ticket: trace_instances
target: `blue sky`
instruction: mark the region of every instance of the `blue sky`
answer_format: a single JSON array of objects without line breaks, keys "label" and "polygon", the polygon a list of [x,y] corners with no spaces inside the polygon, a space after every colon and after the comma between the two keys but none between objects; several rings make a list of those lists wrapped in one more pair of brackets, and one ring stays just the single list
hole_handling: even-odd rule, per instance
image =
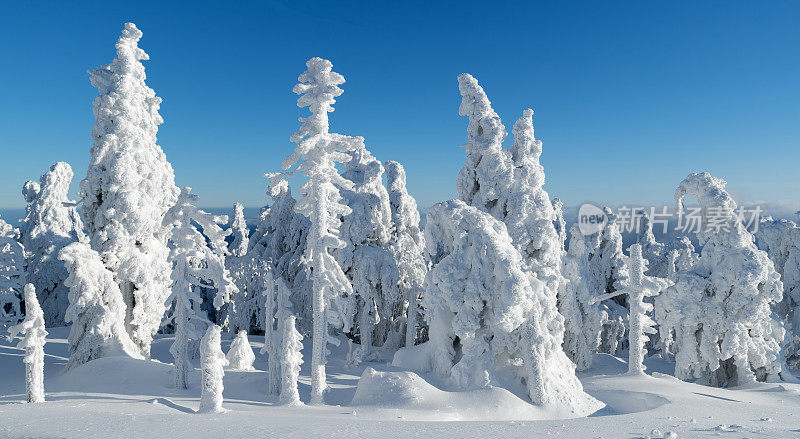
[{"label": "blue sky", "polygon": [[139,45],[152,56],[146,64],[149,84],[163,100],[159,141],[175,169],[177,184],[192,186],[205,206],[230,206],[235,200],[252,207],[266,204],[264,172],[275,171],[293,146],[288,140],[303,114],[291,90],[308,57],[326,57],[347,80],[330,120],[332,131],[363,136],[376,158],[399,161],[406,166],[410,191],[423,207],[455,196],[455,178],[463,163],[466,120],[458,115],[459,96],[456,75],[466,71],[478,78],[509,130],[524,108],[534,107],[536,134],[543,142],[548,191],[571,205],[587,201],[610,204],[668,202],[683,176],[703,169],[729,181],[729,188],[740,201],[800,200],[800,56],[800,2],[391,2],[184,2],[0,2],[0,52],[2,56],[0,108],[0,208],[22,207],[20,189],[25,180],[38,178],[54,161],[68,161],[77,173],[73,186],[85,175],[89,156],[93,90],[85,70],[110,62],[124,21],[133,21],[145,34]]}]

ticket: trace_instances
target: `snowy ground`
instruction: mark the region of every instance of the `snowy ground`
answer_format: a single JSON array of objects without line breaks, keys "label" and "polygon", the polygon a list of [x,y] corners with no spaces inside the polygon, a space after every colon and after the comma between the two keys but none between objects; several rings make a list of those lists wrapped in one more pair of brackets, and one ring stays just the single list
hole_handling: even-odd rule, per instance
[{"label": "snowy ground", "polygon": [[[149,362],[124,358],[103,358],[66,373],[61,372],[67,357],[66,328],[53,329],[46,348],[46,378],[47,404],[24,405],[24,369],[20,351],[3,338],[0,353],[0,437],[68,437],[72,438],[107,437],[348,437],[539,437],[590,438],[669,437],[669,431],[679,437],[800,437],[800,384],[764,384],[738,389],[719,389],[684,383],[669,376],[671,365],[655,358],[647,362],[652,376],[633,378],[621,374],[628,368],[622,360],[606,355],[597,355],[595,369],[579,376],[587,392],[605,403],[607,407],[587,418],[541,420],[549,415],[525,403],[511,393],[498,388],[469,392],[448,392],[428,384],[436,380],[375,363],[348,370],[344,365],[344,351],[334,351],[328,367],[331,389],[326,406],[289,408],[274,405],[275,399],[266,395],[265,358],[258,354],[262,338],[250,337],[257,354],[256,372],[228,372],[225,377],[225,414],[193,414],[199,403],[199,371],[194,372],[191,389],[182,392],[172,388],[170,338],[158,338],[152,349],[155,361]],[[303,366],[300,398],[307,401],[310,393],[307,364]],[[359,378],[366,367],[375,369],[366,373],[354,405]],[[222,344],[226,351],[231,341]]]}]

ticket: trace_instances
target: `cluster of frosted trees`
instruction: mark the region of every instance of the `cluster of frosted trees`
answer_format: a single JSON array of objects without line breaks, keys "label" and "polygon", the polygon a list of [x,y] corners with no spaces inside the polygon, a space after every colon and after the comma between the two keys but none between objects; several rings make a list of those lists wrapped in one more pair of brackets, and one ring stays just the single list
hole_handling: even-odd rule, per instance
[{"label": "cluster of frosted trees", "polygon": [[[630,374],[643,374],[646,355],[657,354],[676,362],[676,377],[716,385],[739,385],[755,380],[791,380],[786,364],[799,365],[800,361],[800,229],[794,222],[766,220],[755,238],[741,225],[724,181],[706,174],[690,174],[679,186],[674,199],[680,206],[685,196],[695,196],[704,212],[722,212],[727,227],[698,234],[699,252],[686,236],[664,244],[656,241],[646,216],[644,231],[626,254],[613,212],[606,207],[607,220],[600,232],[584,235],[576,225],[567,230],[560,201],[543,190],[542,143],[534,137],[533,110],[525,109],[512,128],[513,141],[505,148],[506,129],[477,80],[468,74],[459,75],[460,115],[467,117],[466,161],[457,179],[458,198],[431,207],[422,230],[417,205],[406,189],[406,172],[400,163],[375,159],[362,138],[332,132],[329,116],[345,82],[326,59],[310,58],[294,89],[300,107],[309,109],[291,140],[295,145],[279,172],[268,173],[270,202],[250,231],[241,204],[235,204],[230,220],[199,210],[197,196],[175,185],[173,170],[157,141],[160,98],[145,84],[144,51],[137,46],[141,31],[126,23],[113,62],[89,72],[97,90],[90,164],[76,203],[66,197],[73,174],[68,164],[59,161],[36,182],[28,181],[22,190],[29,209],[17,229],[0,220],[0,321],[23,336],[29,402],[42,401],[44,327],[70,323],[68,369],[111,354],[147,359],[156,332],[173,333],[174,381],[176,388],[190,388],[198,358],[203,392],[200,411],[221,412],[224,369],[252,370],[255,357],[246,334],[264,334],[268,391],[285,404],[301,404],[297,383],[302,363],[311,365],[311,404],[324,403],[328,345],[346,343],[349,365],[388,358],[438,376],[463,389],[516,382],[532,402],[588,414],[600,404],[584,392],[574,372],[590,368],[595,354],[628,352]],[[227,356],[221,350],[221,331],[236,335]],[[289,179],[303,177],[297,200],[290,189]],[[304,356],[302,340],[311,343]]]}]

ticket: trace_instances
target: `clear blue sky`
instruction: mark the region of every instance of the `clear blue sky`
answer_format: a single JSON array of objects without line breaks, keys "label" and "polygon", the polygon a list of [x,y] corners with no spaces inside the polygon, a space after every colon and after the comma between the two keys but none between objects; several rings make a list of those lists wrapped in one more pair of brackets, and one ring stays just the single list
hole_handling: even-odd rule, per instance
[{"label": "clear blue sky", "polygon": [[587,200],[609,204],[669,202],[676,186],[688,172],[706,170],[729,181],[729,189],[742,201],[800,199],[800,3],[740,1],[688,2],[335,2],[124,2],[47,2],[9,1],[0,3],[0,151],[0,208],[22,207],[21,183],[36,178],[57,160],[69,161],[77,173],[73,186],[86,174],[90,144],[92,89],[86,70],[112,61],[115,42],[126,21],[133,21],[145,34],[139,45],[152,56],[146,64],[149,84],[163,100],[159,141],[174,167],[178,185],[191,185],[204,206],[230,206],[235,200],[252,207],[266,204],[264,172],[276,170],[293,145],[288,140],[302,114],[291,90],[308,57],[326,57],[347,80],[331,119],[333,131],[364,136],[375,157],[405,163],[411,192],[423,207],[455,196],[455,178],[463,163],[466,120],[457,114],[460,99],[455,76],[465,71],[477,76],[509,130],[524,108],[532,106],[537,137],[543,140],[548,192],[573,205]]}]

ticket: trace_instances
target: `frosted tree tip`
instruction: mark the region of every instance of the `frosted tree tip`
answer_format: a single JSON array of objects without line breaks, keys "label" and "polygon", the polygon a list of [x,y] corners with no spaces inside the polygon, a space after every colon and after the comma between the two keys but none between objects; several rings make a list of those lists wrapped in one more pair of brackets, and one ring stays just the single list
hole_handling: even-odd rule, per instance
[{"label": "frosted tree tip", "polygon": [[22,194],[24,198],[27,203],[31,203],[38,195],[41,189],[39,183],[33,180],[29,180],[23,185],[22,190]]},{"label": "frosted tree tip", "polygon": [[131,22],[127,22],[129,23],[125,23],[125,27],[122,33],[123,37],[131,38],[138,41],[142,37],[143,33],[139,30],[135,24]]},{"label": "frosted tree tip", "polygon": [[532,109],[528,108],[523,111],[523,117],[528,118],[532,118],[534,112]]}]

